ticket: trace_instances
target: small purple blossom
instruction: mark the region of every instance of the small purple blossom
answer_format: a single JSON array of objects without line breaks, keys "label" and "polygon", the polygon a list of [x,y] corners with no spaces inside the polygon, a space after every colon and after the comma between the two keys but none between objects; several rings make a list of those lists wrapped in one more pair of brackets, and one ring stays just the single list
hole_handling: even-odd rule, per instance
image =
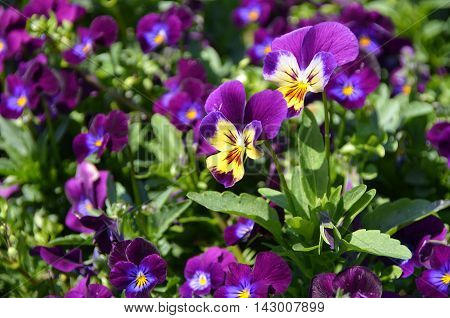
[{"label": "small purple blossom", "polygon": [[247,241],[254,229],[255,223],[254,221],[243,217],[239,217],[236,223],[232,225],[227,227],[224,232],[224,237],[225,241],[228,246],[236,244],[240,241]]},{"label": "small purple blossom", "polygon": [[382,294],[382,285],[378,277],[367,268],[360,266],[354,266],[346,269],[337,275],[333,273],[323,273],[315,276],[311,283],[310,295],[314,298],[334,298],[339,295],[344,297],[357,298],[380,298]]},{"label": "small purple blossom", "polygon": [[256,257],[255,263],[253,267],[247,265],[234,263],[230,264],[226,274],[225,285],[221,287],[215,292],[214,297],[219,298],[266,298],[270,295],[278,295],[284,293],[290,285],[292,277],[291,271],[286,261],[276,254],[272,252],[260,252]]},{"label": "small purple blossom", "polygon": [[235,262],[234,256],[228,251],[216,247],[212,247],[205,252],[188,260],[185,267],[184,274],[186,281],[180,288],[179,293],[184,298],[191,298],[194,296],[201,296],[208,295],[222,285],[224,280],[225,274],[224,270],[228,267],[228,265]]},{"label": "small purple blossom", "polygon": [[170,15],[162,14],[150,13],[140,19],[137,26],[137,37],[143,52],[148,53],[155,50],[163,45],[167,45],[171,46],[176,44],[180,40],[182,33],[182,23],[176,13]]},{"label": "small purple blossom", "polygon": [[124,149],[128,142],[128,117],[123,111],[115,110],[106,115],[100,114],[95,116],[91,124],[87,133],[82,133],[76,136],[73,141],[73,149],[79,163],[81,162],[87,157],[95,153],[99,159],[107,148],[114,152],[118,152]]},{"label": "small purple blossom", "polygon": [[69,0],[30,0],[23,10],[23,14],[29,18],[34,14],[39,15],[43,15],[48,17],[50,12],[54,12],[59,23],[62,23],[63,21],[74,22],[81,18],[85,14],[86,10],[81,6],[76,4],[72,4]]},{"label": "small purple blossom", "polygon": [[78,33],[78,43],[73,47],[63,53],[64,59],[71,64],[78,64],[85,60],[89,55],[93,53],[96,47],[101,46],[108,47],[117,40],[118,27],[117,24],[113,18],[109,16],[99,16],[94,19],[88,29],[80,27],[77,31]]},{"label": "small purple blossom", "polygon": [[257,23],[262,25],[268,20],[271,11],[274,6],[274,0],[241,0],[240,6],[234,10],[232,15],[233,21],[236,25],[242,27],[249,24],[253,23]]},{"label": "small purple blossom", "polygon": [[6,81],[6,92],[1,96],[0,105],[0,114],[4,117],[10,119],[15,119],[21,116],[23,112],[26,107],[30,108],[34,108],[37,102],[36,93],[33,87],[31,87],[25,83],[25,81],[16,75],[12,74],[7,76]]},{"label": "small purple blossom", "polygon": [[261,158],[263,154],[256,144],[259,140],[272,139],[277,135],[282,122],[285,118],[287,110],[285,101],[280,93],[276,91],[266,90],[253,95],[247,102],[244,86],[238,81],[229,81],[220,86],[210,94],[205,104],[206,116],[201,122],[200,133],[210,145],[216,149],[217,153],[207,158],[206,163],[208,168],[216,180],[226,187],[230,187],[243,178],[245,172],[244,163],[246,157],[253,159]]},{"label": "small purple blossom", "polygon": [[432,128],[428,131],[427,136],[426,134],[427,139],[431,144],[438,152],[443,157],[447,158],[447,164],[450,169],[450,122],[439,122],[434,124]]},{"label": "small purple blossom", "polygon": [[156,285],[161,284],[166,280],[167,270],[167,265],[164,259],[161,258],[158,251],[154,245],[140,237],[135,239],[118,242],[114,245],[109,257],[109,265],[111,269],[110,276],[110,283],[120,290],[125,290],[126,297],[131,298],[141,298],[148,297],[149,293]]},{"label": "small purple blossom", "polygon": [[416,285],[420,292],[426,297],[441,298],[445,298],[450,296],[450,247],[443,245],[435,245],[433,249],[430,260],[430,269],[424,271],[420,277],[416,279]]},{"label": "small purple blossom", "polygon": [[107,195],[107,187],[108,171],[98,171],[94,165],[86,161],[80,163],[77,168],[76,176],[68,180],[65,185],[65,193],[72,206],[68,212],[65,221],[66,225],[71,229],[78,232],[91,232],[95,229],[85,227],[80,221],[81,217],[92,215],[93,211],[103,209]]},{"label": "small purple blossom", "polygon": [[90,276],[81,279],[76,286],[71,289],[65,294],[65,298],[112,298],[113,296],[112,292],[106,287],[100,284],[89,284]]},{"label": "small purple blossom", "polygon": [[358,55],[359,49],[356,37],[347,27],[342,24],[334,22],[324,22],[313,26],[301,28],[277,38],[272,43],[272,52],[266,55],[264,61],[263,74],[265,79],[275,83],[279,86],[278,90],[283,94],[289,108],[288,117],[297,116],[304,106],[305,98],[308,92],[318,93],[323,92],[331,76],[337,67],[354,61]]}]

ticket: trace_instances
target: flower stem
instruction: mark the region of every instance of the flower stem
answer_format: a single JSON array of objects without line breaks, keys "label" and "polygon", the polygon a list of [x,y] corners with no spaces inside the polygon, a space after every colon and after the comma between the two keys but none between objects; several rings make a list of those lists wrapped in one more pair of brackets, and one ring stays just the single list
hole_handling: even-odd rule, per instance
[{"label": "flower stem", "polygon": [[126,151],[128,159],[129,160],[131,165],[130,170],[130,174],[132,186],[133,193],[135,204],[139,207],[142,203],[140,196],[138,187],[135,174],[135,168],[134,161],[130,147],[126,147]]},{"label": "flower stem", "polygon": [[325,131],[324,135],[325,147],[326,157],[328,169],[328,176],[327,195],[331,194],[330,193],[330,184],[331,184],[330,180],[331,176],[330,171],[331,171],[330,166],[331,165],[330,160],[330,123],[331,113],[329,110],[328,103],[325,92],[323,92],[322,95],[324,107],[324,117]]}]

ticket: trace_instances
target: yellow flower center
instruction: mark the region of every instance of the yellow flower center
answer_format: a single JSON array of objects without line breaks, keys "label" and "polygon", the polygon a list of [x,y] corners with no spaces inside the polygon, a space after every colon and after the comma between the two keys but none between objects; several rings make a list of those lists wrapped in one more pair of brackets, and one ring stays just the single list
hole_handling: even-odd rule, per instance
[{"label": "yellow flower center", "polygon": [[199,285],[204,286],[208,283],[206,276],[202,274],[201,276],[200,274],[198,281]]},{"label": "yellow flower center", "polygon": [[86,210],[89,211],[93,210],[93,204],[92,206],[91,202],[87,202],[85,205]]},{"label": "yellow flower center", "polygon": [[190,120],[192,120],[196,119],[197,115],[197,111],[194,109],[189,109],[186,114],[186,118]]},{"label": "yellow flower center", "polygon": [[361,36],[359,40],[359,44],[363,47],[366,47],[370,45],[371,43],[371,39],[369,37],[365,36]]},{"label": "yellow flower center", "polygon": [[345,85],[342,89],[342,93],[346,96],[350,96],[352,95],[354,90],[352,85]]},{"label": "yellow flower center", "polygon": [[238,293],[238,298],[250,298],[251,294],[250,296],[250,291],[247,289],[246,289],[242,290],[242,291]]},{"label": "yellow flower center", "polygon": [[24,96],[20,96],[22,97],[18,98],[17,103],[18,106],[22,108],[23,107],[27,104],[27,98]]},{"label": "yellow flower center", "polygon": [[154,42],[159,45],[160,44],[164,42],[165,40],[165,34],[164,36],[163,32],[159,32],[156,36],[155,35]]},{"label": "yellow flower center", "polygon": [[264,50],[264,54],[266,54],[266,55],[272,51],[271,48],[271,46],[269,45],[265,47]]},{"label": "yellow flower center", "polygon": [[92,48],[92,45],[89,43],[87,43],[83,46],[82,51],[85,55],[86,54],[90,52]]},{"label": "yellow flower center", "polygon": [[139,289],[140,288],[146,285],[148,281],[146,276],[141,272],[140,272],[136,278],[135,283],[136,281],[136,285]]},{"label": "yellow flower center", "polygon": [[412,89],[410,85],[406,84],[404,85],[403,85],[402,89],[402,93],[405,95],[409,95],[411,93],[411,89]]},{"label": "yellow flower center", "polygon": [[450,273],[448,273],[444,274],[441,278],[441,282],[442,280],[443,284],[448,285],[450,284]]},{"label": "yellow flower center", "polygon": [[5,46],[4,42],[0,40],[0,52],[2,52],[4,50]]},{"label": "yellow flower center", "polygon": [[99,140],[96,140],[94,144],[96,147],[100,147],[102,144],[103,140],[101,139],[97,139]]},{"label": "yellow flower center", "polygon": [[255,22],[253,21],[255,21],[259,18],[259,14],[258,10],[254,9],[252,10],[248,13],[248,17],[249,21]]}]

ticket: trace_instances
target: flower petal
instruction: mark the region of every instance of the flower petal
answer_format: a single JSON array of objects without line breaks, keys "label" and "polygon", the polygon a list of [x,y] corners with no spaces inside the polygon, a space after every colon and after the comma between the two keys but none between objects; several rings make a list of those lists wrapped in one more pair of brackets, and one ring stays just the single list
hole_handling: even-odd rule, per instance
[{"label": "flower petal", "polygon": [[269,292],[273,294],[280,294],[285,292],[291,283],[292,277],[291,271],[288,264],[283,258],[272,252],[260,252],[257,256],[255,262],[253,270],[253,277],[255,282],[262,282],[268,286],[269,286]]},{"label": "flower petal", "polygon": [[262,151],[256,147],[256,142],[261,134],[262,131],[261,122],[257,120],[254,120],[245,127],[243,131],[243,136],[246,149],[245,152],[248,157],[255,160],[260,158],[264,155]]},{"label": "flower petal", "polygon": [[323,274],[316,275],[313,279],[311,283],[310,296],[313,298],[334,298],[336,295],[336,291],[334,287],[333,282],[336,276],[334,273],[321,273]]},{"label": "flower petal", "polygon": [[133,239],[129,245],[127,247],[125,252],[128,259],[130,261],[137,265],[139,265],[142,260],[149,255],[154,254],[159,254],[158,250],[157,249],[153,244],[142,238],[138,237],[138,238]]},{"label": "flower petal", "polygon": [[264,79],[271,81],[281,86],[286,86],[298,83],[299,77],[301,71],[296,58],[290,51],[279,50],[277,51],[273,51],[268,54],[267,55],[264,61],[263,72]]},{"label": "flower petal", "polygon": [[281,36],[273,40],[272,45],[272,51],[282,50],[291,52],[294,55],[298,61],[300,61],[300,57],[303,40],[306,34],[311,28],[311,26],[307,26],[288,33]]},{"label": "flower petal", "polygon": [[200,132],[203,137],[207,140],[210,145],[219,151],[228,151],[233,149],[236,145],[238,141],[239,134],[234,124],[227,119],[220,111],[215,111],[208,114],[202,121],[200,127]]}]

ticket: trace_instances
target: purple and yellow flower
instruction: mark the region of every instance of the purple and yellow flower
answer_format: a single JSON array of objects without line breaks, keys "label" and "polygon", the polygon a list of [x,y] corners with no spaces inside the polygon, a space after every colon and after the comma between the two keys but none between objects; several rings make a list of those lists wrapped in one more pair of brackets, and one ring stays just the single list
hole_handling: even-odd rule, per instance
[{"label": "purple and yellow flower", "polygon": [[441,298],[445,298],[450,296],[450,247],[443,245],[436,245],[433,249],[430,261],[430,269],[424,271],[420,277],[416,279],[416,284],[419,291],[426,297]]},{"label": "purple and yellow flower", "polygon": [[341,14],[339,21],[347,25],[358,38],[359,45],[362,50],[368,53],[377,54],[381,53],[381,48],[384,43],[391,38],[394,27],[391,20],[389,18],[382,15],[376,11],[367,11],[360,3],[352,3],[344,8]]},{"label": "purple and yellow flower", "polygon": [[148,297],[150,292],[156,285],[161,284],[166,280],[167,270],[167,264],[160,256],[158,251],[154,245],[147,241],[141,238],[130,240],[122,241],[115,244],[109,256],[109,265],[111,269],[110,276],[110,280],[111,284],[120,290],[125,290],[126,297],[131,298],[139,298]]},{"label": "purple and yellow flower", "polygon": [[69,0],[30,0],[23,10],[23,14],[29,18],[34,14],[39,15],[43,15],[48,17],[50,12],[54,12],[57,19],[59,23],[62,23],[63,21],[74,22],[79,19],[85,14],[86,10],[81,6],[76,4],[72,4]]},{"label": "purple and yellow flower", "polygon": [[265,57],[263,71],[264,78],[277,84],[287,103],[290,117],[298,115],[304,105],[305,96],[309,92],[317,93],[323,91],[336,67],[341,66],[354,60],[358,55],[359,50],[356,37],[346,26],[335,22],[324,22],[311,27],[304,27],[277,38],[272,43],[272,51]]},{"label": "purple and yellow flower", "polygon": [[258,147],[259,141],[273,139],[278,133],[280,126],[286,115],[286,104],[281,94],[277,91],[265,90],[252,96],[247,103],[244,86],[238,81],[230,81],[221,85],[209,95],[205,105],[207,114],[200,124],[200,133],[210,145],[216,149],[217,153],[206,158],[206,165],[216,180],[226,187],[231,187],[244,176],[244,163],[246,158],[257,159],[262,157],[263,153]]},{"label": "purple and yellow flower", "polygon": [[89,284],[90,276],[81,279],[76,286],[71,289],[65,294],[65,298],[112,298],[113,296],[112,292],[105,286],[100,284]]},{"label": "purple and yellow flower", "polygon": [[355,298],[380,298],[382,294],[382,285],[380,279],[366,267],[358,266],[353,266],[346,269],[337,275],[334,273],[324,273],[317,275],[312,279],[310,293],[311,297],[316,298],[334,298],[337,296]]},{"label": "purple and yellow flower", "polygon": [[98,171],[94,165],[86,161],[79,164],[77,168],[76,176],[68,180],[65,185],[65,192],[67,197],[72,205],[66,216],[65,222],[68,227],[75,231],[88,233],[93,231],[93,229],[85,227],[80,221],[81,217],[92,215],[93,211],[103,209],[107,196],[107,181],[109,173],[106,171]]},{"label": "purple and yellow flower", "polygon": [[117,24],[113,18],[109,16],[99,16],[93,20],[89,28],[84,28],[80,27],[77,31],[78,35],[78,43],[73,47],[63,53],[64,59],[71,64],[78,64],[85,60],[89,55],[93,53],[96,47],[101,46],[108,47],[117,40],[118,28]]},{"label": "purple and yellow flower", "polygon": [[226,274],[225,285],[221,287],[215,292],[214,297],[219,298],[266,298],[270,295],[278,295],[284,293],[290,285],[292,277],[291,271],[286,261],[275,253],[271,252],[260,252],[256,257],[255,263],[253,267],[247,265],[234,263],[230,264]]},{"label": "purple and yellow flower", "polygon": [[224,270],[232,263],[235,263],[235,258],[230,252],[216,247],[212,247],[203,253],[188,260],[185,267],[184,274],[186,281],[180,288],[179,292],[182,298],[191,298],[195,296],[201,296],[208,295],[222,285],[224,280],[225,274]]},{"label": "purple and yellow flower", "polygon": [[176,44],[180,40],[182,33],[182,23],[176,14],[166,15],[168,14],[162,14],[150,13],[140,19],[137,26],[137,37],[143,52],[148,53],[155,50],[163,45],[167,45],[171,46]]},{"label": "purple and yellow flower", "polygon": [[261,25],[265,23],[268,19],[271,11],[274,6],[274,0],[241,0],[240,6],[233,11],[233,20],[236,25],[241,27],[253,23],[257,23]]},{"label": "purple and yellow flower", "polygon": [[240,241],[247,241],[251,235],[254,229],[255,225],[254,221],[243,217],[239,217],[236,223],[232,225],[227,227],[224,232],[224,238],[227,245],[230,246],[236,244]]},{"label": "purple and yellow flower", "polygon": [[0,106],[0,114],[4,117],[10,119],[15,119],[21,116],[23,112],[26,107],[30,108],[34,108],[38,101],[38,97],[36,92],[34,88],[26,83],[22,78],[14,74],[12,74],[7,76],[6,81],[6,89],[5,93],[1,95]]},{"label": "purple and yellow flower", "polygon": [[413,274],[416,267],[424,267],[429,268],[431,253],[434,245],[444,242],[447,234],[447,230],[443,222],[438,218],[434,216],[428,216],[428,217],[413,223],[395,233],[395,238],[397,238],[405,245],[414,251],[411,259],[403,261],[400,265],[403,271],[402,276],[404,278],[411,276]]},{"label": "purple and yellow flower", "polygon": [[81,162],[87,157],[95,153],[99,159],[107,147],[113,152],[120,152],[128,143],[128,117],[124,112],[117,110],[113,110],[108,115],[100,114],[95,116],[91,124],[87,133],[82,133],[76,136],[73,141],[73,149],[79,163]]},{"label": "purple and yellow flower", "polygon": [[450,122],[439,122],[434,124],[432,128],[428,131],[427,136],[426,134],[427,139],[431,144],[438,152],[440,156],[447,158],[447,164],[450,169]]},{"label": "purple and yellow flower", "polygon": [[82,259],[82,253],[79,248],[75,248],[67,252],[63,248],[58,246],[53,247],[35,246],[29,253],[34,256],[39,256],[47,263],[56,269],[62,272],[71,272],[75,270],[79,270],[84,267]]},{"label": "purple and yellow flower", "polygon": [[356,70],[355,67],[349,66],[343,66],[343,70],[338,72],[333,76],[331,78],[327,86],[326,92],[329,97],[348,109],[355,109],[363,107],[367,96],[377,88],[380,80],[377,74],[370,67],[366,66]]}]

